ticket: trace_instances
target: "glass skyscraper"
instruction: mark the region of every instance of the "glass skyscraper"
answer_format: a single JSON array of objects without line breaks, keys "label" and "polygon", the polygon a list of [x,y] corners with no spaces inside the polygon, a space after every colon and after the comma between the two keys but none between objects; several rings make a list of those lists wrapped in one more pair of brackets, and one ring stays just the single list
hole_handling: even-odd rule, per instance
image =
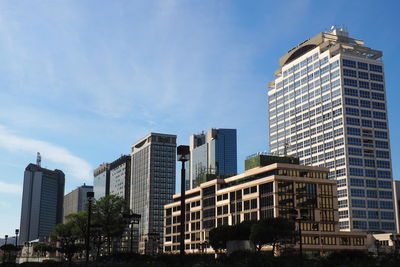
[{"label": "glass skyscraper", "polygon": [[366,47],[363,40],[350,38],[346,30],[333,28],[330,32],[323,32],[288,51],[280,60],[280,67],[275,73],[276,79],[269,84],[270,89],[268,93],[269,109],[269,144],[271,153],[298,156],[301,164],[330,167],[329,178],[337,180],[339,222],[341,230],[347,231],[358,230],[381,231],[393,232],[396,230],[390,148],[382,52]]},{"label": "glass skyscraper", "polygon": [[237,133],[236,129],[210,129],[206,134],[204,133],[190,136],[190,175],[187,181],[188,185],[186,187],[188,190],[197,186],[197,178],[201,175],[207,174],[228,175],[235,175],[237,172]]}]

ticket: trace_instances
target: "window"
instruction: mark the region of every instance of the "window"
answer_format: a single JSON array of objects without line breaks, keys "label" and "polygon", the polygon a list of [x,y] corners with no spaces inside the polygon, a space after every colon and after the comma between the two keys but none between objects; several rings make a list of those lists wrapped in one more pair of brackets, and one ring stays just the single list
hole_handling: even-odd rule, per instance
[{"label": "window", "polygon": [[365,197],[365,190],[361,189],[351,189],[351,196],[356,197]]},{"label": "window", "polygon": [[393,202],[391,201],[381,201],[379,202],[380,206],[380,209],[393,209]]},{"label": "window", "polygon": [[357,65],[359,69],[368,70],[368,64],[366,63],[361,62],[357,62]]},{"label": "window", "polygon": [[393,195],[392,197],[392,192],[390,191],[379,191],[379,198],[384,199],[392,199]]},{"label": "window", "polygon": [[343,74],[344,76],[353,77],[357,77],[357,71],[349,69],[344,68],[343,70]]},{"label": "window", "polygon": [[380,229],[380,223],[377,221],[369,221],[368,223],[369,229],[373,230],[377,230]]},{"label": "window", "polygon": [[340,187],[346,186],[346,179],[339,179],[341,180],[337,180],[337,185],[338,189]]},{"label": "window", "polygon": [[377,186],[377,184],[375,180],[371,180],[367,179],[365,180],[366,184],[366,187],[372,188],[376,188]]},{"label": "window", "polygon": [[[379,219],[379,215],[378,211],[368,211],[368,218],[373,219]],[[376,209],[378,205],[376,203]]]},{"label": "window", "polygon": [[394,220],[394,212],[392,212],[382,211],[381,214],[381,219],[390,220]]},{"label": "window", "polygon": [[360,100],[360,106],[363,107],[370,108],[371,106],[371,102],[366,100]]},{"label": "window", "polygon": [[377,192],[376,190],[367,190],[366,193],[367,193],[367,197],[370,198],[376,198],[378,197]]},{"label": "window", "polygon": [[359,109],[355,108],[346,107],[346,114],[348,115],[359,116],[360,112],[359,114]]},{"label": "window", "polygon": [[[349,160],[349,164],[352,166],[363,166],[363,160],[360,158],[354,158],[350,157]],[[350,173],[351,175],[351,170]]]},{"label": "window", "polygon": [[353,135],[360,136],[361,134],[361,133],[359,128],[347,127],[347,132],[349,135]]},{"label": "window", "polygon": [[386,151],[376,150],[376,157],[379,158],[389,158],[389,156],[390,156],[388,151]]},{"label": "window", "polygon": [[349,154],[349,155],[362,156],[362,150],[359,148],[350,147],[348,148]]},{"label": "window", "polygon": [[342,60],[343,66],[347,67],[356,68],[356,62],[351,60],[344,59]]},{"label": "window", "polygon": [[348,203],[347,200],[339,200],[338,203],[338,208],[344,208],[348,207]]},{"label": "window", "polygon": [[382,141],[376,140],[375,142],[375,146],[378,148],[386,148],[387,150],[388,146],[388,142],[384,141]]},{"label": "window", "polygon": [[360,124],[360,120],[357,118],[348,117],[346,118],[347,124],[357,126],[361,125]]},{"label": "window", "polygon": [[387,132],[380,131],[376,131],[374,132],[375,134],[375,138],[379,138],[386,139],[388,138]]},{"label": "window", "polygon": [[372,106],[374,110],[375,109],[385,110],[385,103],[376,102],[372,102]]},{"label": "window", "polygon": [[352,79],[344,78],[344,85],[346,86],[350,86],[357,87],[358,85],[357,80]]},{"label": "window", "polygon": [[361,110],[361,116],[364,117],[369,117],[370,119],[371,115],[371,111],[367,110]]},{"label": "window", "polygon": [[379,168],[383,168],[390,169],[390,163],[389,161],[385,161],[377,160],[377,167]]},{"label": "window", "polygon": [[367,215],[365,210],[353,210],[352,213],[354,218],[367,218]]},{"label": "window", "polygon": [[375,74],[371,73],[370,75],[370,79],[374,81],[378,81],[383,82],[383,76],[379,74]]},{"label": "window", "polygon": [[365,81],[359,81],[359,87],[362,88],[369,89],[370,87],[370,83]]},{"label": "window", "polygon": [[384,84],[372,83],[371,84],[371,89],[373,90],[382,91],[384,90],[383,85]]},{"label": "window", "polygon": [[349,227],[349,221],[343,221],[339,222],[340,229],[348,229]]},{"label": "window", "polygon": [[348,218],[348,210],[343,210],[345,211],[339,211],[339,219]]},{"label": "window", "polygon": [[364,166],[367,167],[375,167],[375,161],[370,159],[364,159]]},{"label": "window", "polygon": [[368,81],[369,77],[368,72],[364,72],[360,71],[358,73],[358,77],[362,79],[367,79]]},{"label": "window", "polygon": [[383,100],[385,100],[384,95],[385,94],[381,93],[372,92],[372,99],[379,100],[385,101]]},{"label": "window", "polygon": [[347,98],[346,96],[345,101],[346,105],[357,106],[359,105],[359,103],[358,99],[351,98]]},{"label": "window", "polygon": [[369,64],[369,67],[370,71],[378,72],[382,72],[382,66],[373,64]]},{"label": "window", "polygon": [[352,199],[351,201],[351,205],[355,208],[365,208],[365,200],[361,199]]},{"label": "window", "polygon": [[370,97],[370,93],[368,91],[360,90],[359,93],[360,97],[369,99]]},{"label": "window", "polygon": [[338,198],[345,197],[347,197],[347,189],[341,189],[343,190],[338,190],[337,193]]},{"label": "window", "polygon": [[382,227],[382,230],[395,230],[395,224],[391,222],[383,222],[381,223]]},{"label": "window", "polygon": [[[364,187],[364,180],[362,179],[351,178],[350,180],[350,184],[351,186],[355,186]],[[351,168],[349,169],[353,169],[355,168]]]},{"label": "window", "polygon": [[364,170],[359,168],[349,168],[349,174],[352,176],[364,176]]},{"label": "window", "polygon": [[367,222],[365,221],[358,221],[354,220],[353,223],[353,228],[356,229],[366,229],[367,227]]},{"label": "window", "polygon": [[373,111],[373,117],[376,119],[380,119],[385,120],[386,118],[386,113],[384,112]]},{"label": "window", "polygon": [[378,170],[377,173],[378,178],[386,178],[390,179],[391,177],[391,172],[389,171],[382,171]]},{"label": "window", "polygon": [[389,181],[378,181],[378,187],[381,188],[388,188],[388,189],[392,188],[391,182]]}]

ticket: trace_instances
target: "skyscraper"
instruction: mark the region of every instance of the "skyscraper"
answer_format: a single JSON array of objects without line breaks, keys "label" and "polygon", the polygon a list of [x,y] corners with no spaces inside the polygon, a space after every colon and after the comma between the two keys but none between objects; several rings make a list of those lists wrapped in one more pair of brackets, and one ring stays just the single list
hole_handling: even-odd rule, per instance
[{"label": "skyscraper", "polygon": [[269,144],[271,153],[294,155],[298,156],[304,165],[324,166],[330,168],[329,179],[337,179],[340,229],[345,230],[395,231],[395,219],[387,112],[382,52],[366,47],[363,41],[349,37],[347,30],[334,28],[329,32],[323,32],[291,49],[279,61],[280,67],[275,73],[276,79],[269,84]]},{"label": "skyscraper", "polygon": [[132,145],[131,162],[131,208],[133,212],[141,215],[141,220],[139,226],[139,253],[155,253],[162,248],[163,232],[163,211],[164,205],[172,201],[172,196],[175,192],[176,160],[176,135],[163,134],[157,133],[151,133]]},{"label": "skyscraper", "polygon": [[110,164],[108,163],[102,163],[101,165],[94,170],[93,175],[94,173],[93,188],[94,196],[97,200],[107,195],[109,195],[110,191]]},{"label": "skyscraper", "polygon": [[120,196],[126,200],[127,205],[130,205],[130,192],[131,162],[131,157],[128,155],[122,155],[122,156],[110,164],[110,191],[109,189],[110,194]]},{"label": "skyscraper", "polygon": [[237,138],[236,129],[211,129],[205,134],[203,133],[190,136],[190,174],[187,189],[191,189],[197,186],[197,179],[200,175],[207,174],[216,174],[221,175],[228,174],[235,175],[237,172]]},{"label": "skyscraper", "polygon": [[53,171],[40,167],[40,165],[30,164],[25,168],[21,214],[19,243],[22,244],[26,241],[29,241],[37,239],[43,240],[44,238],[49,236],[54,226],[63,221],[63,204],[65,177],[64,173],[57,169]]},{"label": "skyscraper", "polygon": [[66,216],[72,213],[80,212],[85,210],[85,206],[88,202],[87,199],[87,192],[93,192],[93,186],[89,186],[85,184],[81,185],[83,186],[80,186],[64,196],[64,222]]}]

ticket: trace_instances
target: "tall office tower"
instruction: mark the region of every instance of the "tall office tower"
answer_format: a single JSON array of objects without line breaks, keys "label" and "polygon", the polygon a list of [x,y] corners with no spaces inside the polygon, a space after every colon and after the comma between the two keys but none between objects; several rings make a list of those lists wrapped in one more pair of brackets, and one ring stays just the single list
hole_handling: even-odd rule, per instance
[{"label": "tall office tower", "polygon": [[97,200],[107,195],[109,195],[110,191],[110,164],[106,163],[102,163],[99,167],[94,170],[94,175],[93,188],[94,196]]},{"label": "tall office tower", "polygon": [[85,184],[81,185],[83,186],[80,186],[64,196],[64,223],[65,221],[65,217],[70,214],[73,213],[80,212],[85,210],[85,205],[88,203],[87,198],[87,192],[93,192],[93,186],[89,186]]},{"label": "tall office tower", "polygon": [[22,244],[26,241],[37,240],[35,239],[43,240],[49,236],[54,226],[63,221],[63,204],[65,177],[64,173],[60,170],[50,170],[40,167],[40,165],[30,164],[25,168],[22,202],[20,228],[20,233],[19,244]]},{"label": "tall office tower", "polygon": [[122,156],[110,164],[110,186],[109,192],[110,194],[119,196],[125,199],[128,205],[130,205],[130,189],[131,167],[131,157],[128,155],[122,155]]},{"label": "tall office tower", "polygon": [[351,38],[345,30],[332,28],[331,32],[323,32],[291,49],[279,61],[280,67],[275,73],[276,79],[269,84],[269,137],[270,153],[296,155],[304,165],[324,166],[330,168],[329,178],[337,180],[339,207],[340,229],[345,231],[360,230],[395,232],[395,219],[387,112],[382,56],[382,52],[364,46],[364,41]]},{"label": "tall office tower", "polygon": [[190,173],[189,186],[185,186],[191,189],[197,186],[198,182],[198,177],[204,174],[231,175],[235,175],[237,172],[237,134],[236,129],[209,129],[206,135],[203,133],[190,136]]},{"label": "tall office tower", "polygon": [[131,167],[132,171],[131,178],[131,208],[133,212],[141,215],[141,220],[139,226],[139,253],[154,254],[162,248],[163,234],[163,211],[164,205],[172,201],[172,196],[175,192],[176,160],[176,135],[151,133],[132,145],[131,158]]}]

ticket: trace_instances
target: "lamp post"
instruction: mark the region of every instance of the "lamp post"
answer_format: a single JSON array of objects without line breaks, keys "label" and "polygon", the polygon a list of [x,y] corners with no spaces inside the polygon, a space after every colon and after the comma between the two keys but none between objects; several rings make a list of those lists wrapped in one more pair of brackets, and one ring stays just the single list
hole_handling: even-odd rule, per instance
[{"label": "lamp post", "polygon": [[15,229],[15,233],[16,237],[15,242],[15,246],[18,246],[18,241],[19,229]]},{"label": "lamp post", "polygon": [[[8,235],[5,235],[5,242],[4,246],[6,246],[7,245]],[[6,259],[5,255],[5,251],[3,251],[3,264],[5,261],[5,257]]]},{"label": "lamp post", "polygon": [[182,161],[181,176],[181,202],[180,229],[180,254],[181,258],[183,258],[185,250],[185,243],[184,245],[185,237],[185,181],[185,162],[189,160],[190,156],[190,153],[189,146],[183,145],[181,145],[177,147],[177,151],[178,161]]},{"label": "lamp post", "polygon": [[306,216],[304,215],[307,211],[308,210],[304,209],[297,208],[292,210],[292,215],[295,222],[298,222],[299,241],[299,250],[300,258],[301,260],[303,256],[302,241],[302,236],[301,223],[303,219],[306,219]]},{"label": "lamp post", "polygon": [[87,192],[88,208],[88,218],[87,225],[86,242],[86,265],[88,265],[89,260],[89,256],[90,244],[89,246],[90,238],[90,230],[91,218],[91,214],[92,202],[94,198],[94,192]]},{"label": "lamp post", "polygon": [[3,245],[7,245],[8,237],[8,235],[5,235],[5,244]]}]

